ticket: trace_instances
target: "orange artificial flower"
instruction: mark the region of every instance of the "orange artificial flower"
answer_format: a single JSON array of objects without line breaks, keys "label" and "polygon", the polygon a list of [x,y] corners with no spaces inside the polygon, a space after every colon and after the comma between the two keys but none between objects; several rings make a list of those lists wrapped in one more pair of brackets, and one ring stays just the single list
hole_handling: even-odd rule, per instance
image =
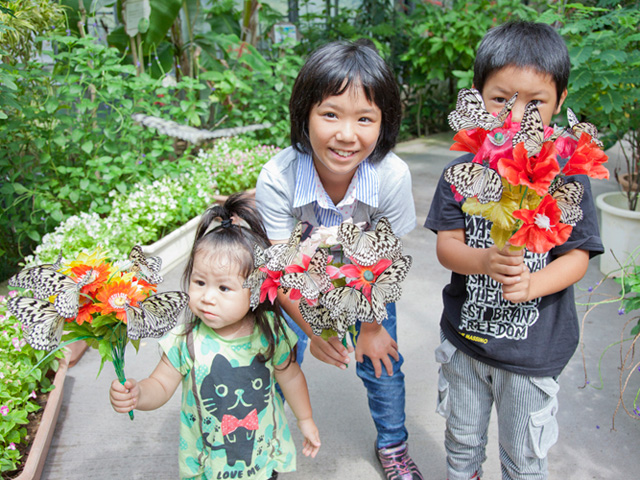
[{"label": "orange artificial flower", "polygon": [[75,276],[76,278],[80,278],[93,269],[91,282],[81,288],[81,293],[90,294],[95,292],[106,283],[109,277],[112,273],[113,267],[106,262],[95,265],[85,264],[78,264],[72,267],[71,271]]},{"label": "orange artificial flower", "polygon": [[592,137],[586,133],[582,133],[575,151],[563,169],[564,175],[577,175],[582,174],[587,175],[592,178],[605,179],[609,179],[609,171],[602,164],[608,160],[608,156],[592,141]]},{"label": "orange artificial flower", "polygon": [[130,282],[120,280],[116,280],[106,285],[97,293],[96,298],[98,307],[101,315],[106,315],[115,313],[116,317],[121,321],[126,323],[126,318],[125,305],[136,305],[147,297],[146,295]]},{"label": "orange artificial flower", "polygon": [[78,313],[74,321],[79,325],[81,325],[85,322],[92,324],[93,314],[100,311],[100,307],[91,300],[81,295],[80,298],[80,305]]},{"label": "orange artificial flower", "polygon": [[509,242],[515,246],[524,246],[530,251],[536,253],[545,253],[555,246],[560,245],[566,242],[570,235],[573,227],[560,222],[561,212],[554,198],[547,194],[535,210],[520,209],[513,212],[513,216],[518,219],[522,220],[523,224],[515,234],[510,238]]},{"label": "orange artificial flower", "polygon": [[513,150],[513,159],[503,158],[498,161],[498,170],[501,176],[507,180],[512,185],[524,185],[532,189],[541,196],[546,194],[551,183],[560,171],[556,158],[556,152],[554,142],[545,142],[543,145],[539,154],[533,157],[528,157],[527,152],[524,146],[524,142],[519,142]]}]

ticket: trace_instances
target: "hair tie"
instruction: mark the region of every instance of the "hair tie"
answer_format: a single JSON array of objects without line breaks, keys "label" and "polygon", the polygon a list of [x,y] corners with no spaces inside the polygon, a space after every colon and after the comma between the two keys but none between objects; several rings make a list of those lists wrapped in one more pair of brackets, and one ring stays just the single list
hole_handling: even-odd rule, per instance
[{"label": "hair tie", "polygon": [[223,228],[227,228],[231,227],[233,223],[232,220],[233,219],[227,218],[229,219],[222,220],[220,224]]}]

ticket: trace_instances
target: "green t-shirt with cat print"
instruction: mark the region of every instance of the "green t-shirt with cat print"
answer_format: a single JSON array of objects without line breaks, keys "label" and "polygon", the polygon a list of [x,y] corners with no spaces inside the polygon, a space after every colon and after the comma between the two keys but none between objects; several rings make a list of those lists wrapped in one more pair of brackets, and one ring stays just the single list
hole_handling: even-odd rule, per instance
[{"label": "green t-shirt with cat print", "polygon": [[268,342],[256,326],[251,335],[229,340],[222,338],[202,322],[198,322],[191,333],[195,363],[190,355],[183,324],[179,325],[160,340],[160,344],[172,365],[183,375],[179,454],[179,470],[181,479],[236,479],[265,480],[271,477],[273,471],[284,472],[294,471],[296,467],[296,451],[286,419],[282,400],[275,388],[274,367],[286,362],[298,337],[284,324],[289,343],[282,336],[278,341],[273,359],[263,364],[257,354],[267,351]]}]

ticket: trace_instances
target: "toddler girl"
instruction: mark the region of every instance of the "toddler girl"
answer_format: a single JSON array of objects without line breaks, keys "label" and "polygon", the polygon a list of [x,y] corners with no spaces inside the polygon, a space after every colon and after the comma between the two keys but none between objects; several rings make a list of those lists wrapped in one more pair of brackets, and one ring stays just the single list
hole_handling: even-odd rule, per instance
[{"label": "toddler girl", "polygon": [[192,313],[190,321],[177,326],[159,342],[164,354],[150,377],[139,382],[129,378],[123,386],[115,379],[111,385],[110,398],[114,410],[124,414],[133,409],[152,410],[164,405],[171,397],[181,382],[183,386],[181,414],[179,464],[180,478],[197,479],[230,478],[276,479],[278,472],[295,471],[295,449],[284,413],[283,402],[274,389],[277,382],[297,419],[298,426],[304,436],[303,455],[315,457],[320,446],[319,434],[313,419],[306,381],[293,353],[296,337],[282,319],[279,308],[263,302],[253,312],[250,308],[250,290],[242,286],[254,267],[254,244],[266,249],[268,241],[259,216],[245,196],[232,195],[224,205],[210,207],[202,217],[183,279],[190,298],[189,306]]}]

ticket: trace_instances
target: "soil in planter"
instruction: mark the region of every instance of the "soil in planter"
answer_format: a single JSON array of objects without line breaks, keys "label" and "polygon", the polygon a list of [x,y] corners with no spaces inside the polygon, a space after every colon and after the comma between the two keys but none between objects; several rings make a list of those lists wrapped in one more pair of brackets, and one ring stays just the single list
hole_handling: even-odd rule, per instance
[{"label": "soil in planter", "polygon": [[[40,409],[27,415],[28,423],[25,427],[27,430],[27,435],[20,444],[16,445],[17,449],[22,454],[21,463],[16,470],[2,474],[2,480],[10,480],[16,478],[22,473],[23,467],[27,460],[29,450],[38,430],[50,392],[37,394],[35,401],[40,407]],[[55,376],[56,371],[49,371],[46,376],[52,383]]]}]

